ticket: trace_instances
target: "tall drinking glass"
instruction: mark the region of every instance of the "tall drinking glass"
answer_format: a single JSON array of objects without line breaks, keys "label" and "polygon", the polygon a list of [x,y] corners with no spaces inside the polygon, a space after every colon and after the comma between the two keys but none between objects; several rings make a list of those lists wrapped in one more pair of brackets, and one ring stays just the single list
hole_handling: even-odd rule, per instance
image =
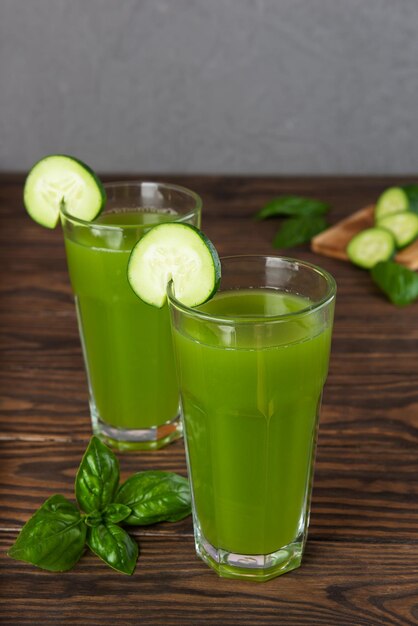
[{"label": "tall drinking glass", "polygon": [[333,278],[326,272],[308,263],[279,257],[244,256],[223,258],[221,288],[212,300],[195,309],[186,307],[176,300],[173,284],[169,284],[169,299],[179,377],[189,474],[191,480],[196,550],[199,556],[222,576],[266,580],[300,566],[306,540],[318,420],[322,391],[327,376],[336,286]]},{"label": "tall drinking glass", "polygon": [[195,192],[173,185],[148,182],[123,182],[106,184],[107,203],[104,211],[92,223],[71,217],[62,209],[61,219],[63,227],[68,267],[75,300],[89,388],[91,418],[94,432],[106,442],[119,449],[157,449],[182,435],[179,417],[179,393],[175,367],[168,308],[157,309],[144,303],[133,293],[127,279],[127,264],[133,246],[150,227],[163,222],[183,222],[200,226],[201,200]]}]

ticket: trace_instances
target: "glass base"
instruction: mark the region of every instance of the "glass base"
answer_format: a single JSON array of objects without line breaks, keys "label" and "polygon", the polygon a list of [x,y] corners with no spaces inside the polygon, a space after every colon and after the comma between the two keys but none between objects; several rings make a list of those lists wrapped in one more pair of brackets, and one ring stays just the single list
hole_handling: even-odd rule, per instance
[{"label": "glass base", "polygon": [[120,451],[151,450],[157,450],[182,437],[182,424],[179,416],[170,421],[158,426],[141,429],[123,429],[112,426],[104,422],[91,410],[93,432],[106,444]]},{"label": "glass base", "polygon": [[222,577],[238,579],[246,579],[261,582],[269,580],[299,567],[301,563],[304,544],[303,541],[295,541],[272,553],[264,555],[246,555],[229,552],[213,546],[199,533],[195,538],[196,551],[199,557]]}]

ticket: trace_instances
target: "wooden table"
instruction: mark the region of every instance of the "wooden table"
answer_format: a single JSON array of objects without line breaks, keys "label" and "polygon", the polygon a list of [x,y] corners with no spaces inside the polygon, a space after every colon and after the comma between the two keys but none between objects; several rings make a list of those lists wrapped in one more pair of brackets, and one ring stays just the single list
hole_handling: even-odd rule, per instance
[{"label": "wooden table", "polygon": [[[304,246],[286,253],[321,264],[337,278],[338,292],[332,358],[323,403],[309,539],[302,568],[265,584],[221,580],[195,556],[191,520],[138,529],[135,534],[140,544],[140,559],[133,577],[118,575],[88,553],[70,573],[54,575],[10,559],[4,553],[29,515],[53,492],[72,497],[75,471],[90,435],[86,382],[60,229],[51,232],[32,223],[22,208],[22,176],[0,176],[1,232],[1,345],[2,349],[1,474],[2,509],[0,513],[2,624],[186,624],[379,625],[418,624],[418,303],[398,310],[381,296],[366,273],[340,261],[316,257]],[[274,252],[271,241],[279,222],[255,223],[250,216],[270,198],[280,193],[299,193],[332,203],[332,222],[373,201],[379,192],[394,181],[381,178],[303,178],[169,177],[198,191],[204,199],[204,229],[222,254]],[[122,476],[144,469],[159,468],[186,473],[182,441],[162,451],[121,456]]]}]

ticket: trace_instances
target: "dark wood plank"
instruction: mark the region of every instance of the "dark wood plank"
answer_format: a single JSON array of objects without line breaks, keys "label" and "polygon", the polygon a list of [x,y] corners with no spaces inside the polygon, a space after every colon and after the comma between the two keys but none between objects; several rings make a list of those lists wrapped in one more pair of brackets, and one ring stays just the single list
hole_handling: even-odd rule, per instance
[{"label": "dark wood plank", "polygon": [[37,570],[31,566],[10,560],[3,554],[15,537],[11,534],[0,535],[1,592],[7,604],[0,605],[0,616],[4,624],[149,624],[168,626],[206,624],[278,624],[297,626],[311,625],[366,626],[405,626],[417,624],[418,615],[418,546],[414,544],[397,545],[374,543],[366,545],[341,542],[311,540],[308,544],[302,568],[263,584],[220,579],[195,556],[192,537],[172,538],[161,536],[140,536],[140,559],[134,576],[128,577],[113,572],[91,554],[84,555],[72,572],[57,575]]}]

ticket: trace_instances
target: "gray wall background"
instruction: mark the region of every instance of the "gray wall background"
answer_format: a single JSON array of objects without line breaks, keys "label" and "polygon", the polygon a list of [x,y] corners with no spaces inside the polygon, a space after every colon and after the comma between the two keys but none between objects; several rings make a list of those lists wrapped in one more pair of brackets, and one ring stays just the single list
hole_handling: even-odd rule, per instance
[{"label": "gray wall background", "polygon": [[304,173],[414,173],[418,171],[418,0],[0,0],[0,170],[24,170],[46,153],[61,152],[77,155],[99,171],[299,174]]}]

